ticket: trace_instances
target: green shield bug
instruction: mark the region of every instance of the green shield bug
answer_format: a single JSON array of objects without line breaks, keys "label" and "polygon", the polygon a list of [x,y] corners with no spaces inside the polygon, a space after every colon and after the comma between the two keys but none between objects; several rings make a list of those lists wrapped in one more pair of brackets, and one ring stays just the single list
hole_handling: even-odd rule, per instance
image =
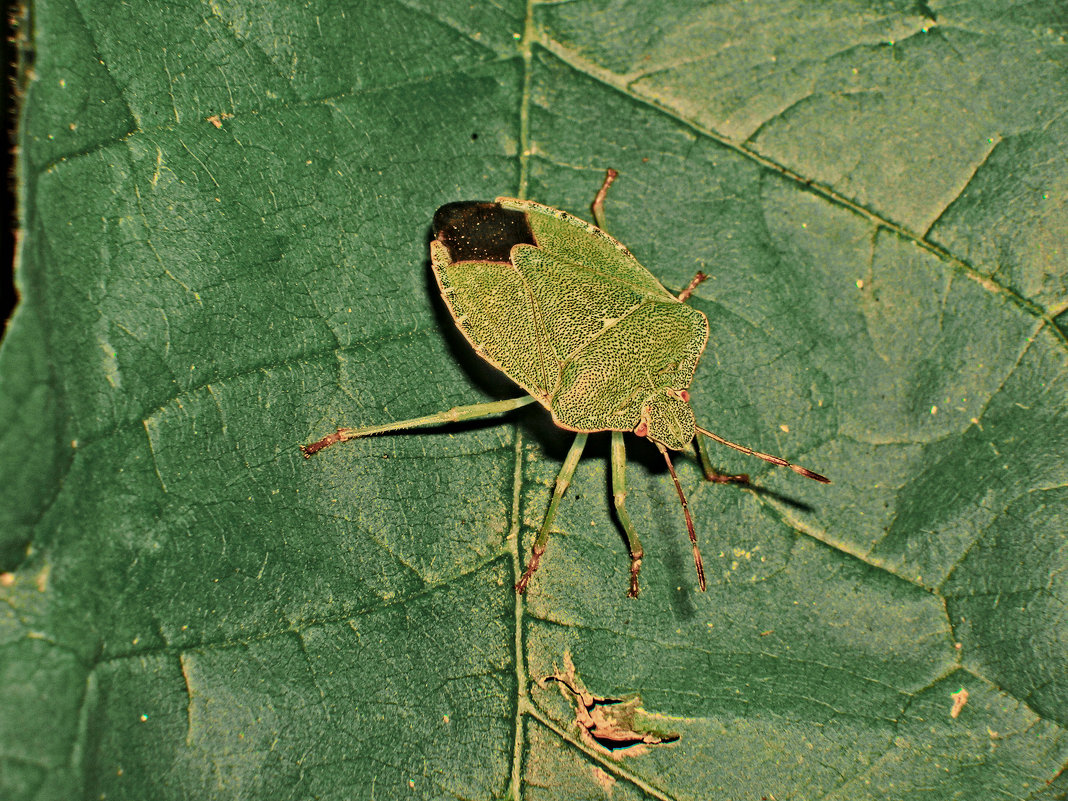
[{"label": "green shield bug", "polygon": [[701,272],[677,297],[669,292],[604,227],[603,200],[617,173],[610,169],[592,205],[596,227],[562,211],[530,201],[501,197],[492,202],[461,202],[444,205],[434,215],[431,265],[446,304],[461,332],[479,355],[529,393],[524,397],[455,408],[420,418],[358,428],[343,428],[301,448],[305,458],[337,442],[396,430],[483,418],[538,402],[549,411],[556,426],[577,433],[556,480],[548,510],[534,542],[526,568],[514,588],[523,594],[543,555],[557,507],[571,480],[590,432],[610,431],[613,502],[628,543],[631,559],[629,597],[637,597],[643,548],[626,508],[624,432],[648,438],[663,455],[683,509],[701,591],[707,587],[690,511],[668,451],[685,449],[693,440],[706,480],[748,484],[747,475],[719,475],[711,467],[699,435],[827,484],[827,478],[790,462],[729,441],[696,425],[688,390],[709,335],[707,318],[685,302],[705,276]]}]

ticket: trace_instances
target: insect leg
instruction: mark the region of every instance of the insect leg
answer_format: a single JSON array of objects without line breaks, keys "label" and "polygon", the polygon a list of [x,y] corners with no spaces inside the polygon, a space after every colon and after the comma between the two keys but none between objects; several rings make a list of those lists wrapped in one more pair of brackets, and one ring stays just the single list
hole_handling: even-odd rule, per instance
[{"label": "insect leg", "polygon": [[626,489],[625,484],[625,471],[626,461],[625,446],[622,432],[613,431],[611,442],[612,488],[614,505],[627,539],[631,560],[629,597],[636,598],[639,592],[638,577],[643,556],[643,548],[625,506]]},{"label": "insect leg", "polygon": [[300,447],[305,459],[323,449],[337,443],[360,437],[425,426],[478,419],[513,410],[532,403],[536,400],[533,396],[524,396],[519,398],[458,407],[432,415],[401,421],[358,428],[342,428],[313,443]]},{"label": "insect leg", "polygon": [[616,170],[609,168],[606,172],[605,179],[594,200],[591,206],[591,210],[594,218],[595,225],[605,231],[604,201],[609,187],[618,175]]},{"label": "insect leg", "polygon": [[679,294],[678,299],[680,302],[684,302],[688,299],[699,284],[706,280],[708,276],[704,273],[699,271],[691,281],[689,285]]},{"label": "insect leg", "polygon": [[692,548],[694,561],[699,583],[699,587],[702,592],[706,591],[706,582],[702,560],[698,546],[693,523],[686,499],[666,447],[659,443],[655,442],[666,462],[684,512],[688,533]]},{"label": "insect leg", "polygon": [[725,439],[698,426],[696,429],[698,433],[706,436],[722,444],[741,452],[761,459],[776,465],[786,467],[808,478],[824,483],[831,483],[830,479],[807,468],[791,463],[783,458],[760,452]]},{"label": "insect leg", "polygon": [[705,479],[712,482],[719,483],[734,483],[749,484],[749,474],[739,474],[735,475],[721,474],[712,467],[706,448],[701,437],[697,435],[694,439],[695,446]]},{"label": "insect leg", "polygon": [[587,433],[578,433],[574,440],[556,480],[553,495],[546,515],[533,545],[531,557],[525,570],[515,587],[517,593],[524,593],[533,574],[536,570],[546,549],[546,544],[559,502],[569,486],[574,472],[581,457],[588,435]]}]

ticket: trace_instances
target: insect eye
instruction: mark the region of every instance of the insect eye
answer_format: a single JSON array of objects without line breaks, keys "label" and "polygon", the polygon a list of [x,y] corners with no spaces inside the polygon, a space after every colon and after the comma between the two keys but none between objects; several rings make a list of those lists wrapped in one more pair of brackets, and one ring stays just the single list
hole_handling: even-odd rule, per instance
[{"label": "insect eye", "polygon": [[686,403],[690,402],[690,395],[686,389],[678,390],[670,389],[670,388],[665,391],[668,396]]}]

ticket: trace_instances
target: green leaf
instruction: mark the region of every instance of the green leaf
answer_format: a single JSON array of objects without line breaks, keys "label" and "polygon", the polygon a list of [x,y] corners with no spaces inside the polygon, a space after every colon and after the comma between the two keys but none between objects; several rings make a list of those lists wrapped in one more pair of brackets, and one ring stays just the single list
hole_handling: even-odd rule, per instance
[{"label": "green leaf", "polygon": [[[302,4],[125,4],[36,2],[19,135],[21,303],[0,347],[0,683],[0,798],[278,798],[1053,799],[1068,793],[1067,493],[1068,319],[1065,27],[1062,4],[782,3],[708,4],[665,2]],[[657,453],[629,437],[628,508],[646,547],[640,598],[626,599],[629,558],[609,500],[605,438],[592,437],[527,596],[512,591],[569,442],[535,406],[497,420],[347,442],[305,461],[297,448],[338,426],[389,422],[516,393],[466,347],[436,294],[425,249],[433,210],[449,201],[520,195],[587,216],[606,167],[621,171],[607,201],[608,228],[669,288],[679,291],[699,269],[711,275],[692,298],[713,328],[691,392],[699,423],[724,436],[829,474],[829,488],[725,450],[716,466],[753,475],[756,491],[704,483],[694,457],[677,458],[709,574],[708,593],[698,593],[680,506]],[[606,729],[656,734],[644,744],[610,750],[593,734]],[[600,729],[583,712],[609,715]]]}]

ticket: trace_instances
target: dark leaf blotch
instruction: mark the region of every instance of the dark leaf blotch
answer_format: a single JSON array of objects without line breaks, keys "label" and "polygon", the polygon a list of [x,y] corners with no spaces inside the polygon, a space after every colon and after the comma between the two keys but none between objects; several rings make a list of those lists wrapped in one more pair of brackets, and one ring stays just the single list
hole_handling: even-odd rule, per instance
[{"label": "dark leaf blotch", "polygon": [[524,212],[505,209],[495,202],[464,201],[447,204],[438,209],[433,218],[433,230],[436,238],[447,247],[453,262],[468,261],[510,262],[510,249],[517,244],[536,244]]}]

